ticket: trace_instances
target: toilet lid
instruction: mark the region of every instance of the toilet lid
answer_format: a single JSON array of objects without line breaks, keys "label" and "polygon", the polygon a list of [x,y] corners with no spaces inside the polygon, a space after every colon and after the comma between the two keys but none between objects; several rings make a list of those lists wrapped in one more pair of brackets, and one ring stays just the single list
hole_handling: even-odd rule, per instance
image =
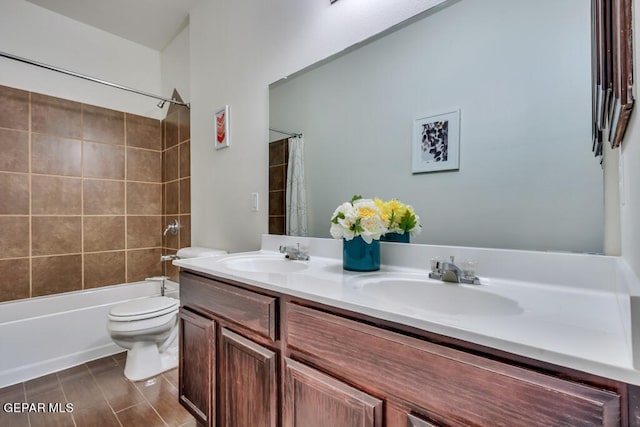
[{"label": "toilet lid", "polygon": [[178,309],[179,301],[173,298],[161,296],[159,297],[143,298],[126,302],[115,306],[110,310],[109,317],[112,320],[129,320],[154,317],[166,314]]}]

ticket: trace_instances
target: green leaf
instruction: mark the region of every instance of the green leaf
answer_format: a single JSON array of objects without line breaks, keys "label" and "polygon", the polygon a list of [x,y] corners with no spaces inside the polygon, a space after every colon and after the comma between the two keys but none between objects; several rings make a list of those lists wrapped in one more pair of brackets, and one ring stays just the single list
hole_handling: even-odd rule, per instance
[{"label": "green leaf", "polygon": [[401,219],[399,223],[399,228],[405,231],[405,232],[410,230],[414,228],[415,227],[417,222],[416,219],[415,215],[413,214],[408,210],[407,210]]},{"label": "green leaf", "polygon": [[395,211],[391,211],[391,215],[389,219],[388,226],[389,227],[391,227],[394,223],[396,219],[396,215]]},{"label": "green leaf", "polygon": [[356,235],[365,231],[363,227],[361,225],[361,218],[358,218],[355,223],[351,226],[351,231],[352,231],[357,234]]},{"label": "green leaf", "polygon": [[345,217],[344,213],[340,212],[330,221],[334,224],[337,224],[339,219],[344,219]]},{"label": "green leaf", "polygon": [[351,200],[350,202],[352,205],[354,201],[359,200],[363,198],[361,195],[354,195]]}]

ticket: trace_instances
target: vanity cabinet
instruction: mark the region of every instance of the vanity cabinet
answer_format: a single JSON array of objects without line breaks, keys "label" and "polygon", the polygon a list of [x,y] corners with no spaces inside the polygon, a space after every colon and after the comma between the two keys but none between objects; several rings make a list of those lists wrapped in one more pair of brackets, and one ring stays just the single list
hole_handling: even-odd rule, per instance
[{"label": "vanity cabinet", "polygon": [[222,345],[220,387],[220,401],[222,425],[227,426],[255,426],[276,427],[278,413],[277,406],[277,353],[270,350],[223,327],[221,337]]},{"label": "vanity cabinet", "polygon": [[[629,401],[637,389],[622,383],[502,353],[498,355],[450,338],[431,335],[370,317],[228,280],[202,276],[181,271],[181,323],[188,333],[181,340],[181,352],[192,352],[181,358],[180,377],[181,403],[194,414],[205,413],[197,419],[208,426],[367,427],[497,426],[604,426],[639,425],[632,416]],[[186,387],[197,371],[209,382],[209,387]],[[208,390],[206,398],[197,393]],[[193,347],[208,346],[208,350]]]},{"label": "vanity cabinet", "polygon": [[283,411],[283,427],[379,427],[383,426],[383,401],[365,393],[317,370],[288,358],[285,361]]},{"label": "vanity cabinet", "polygon": [[618,394],[486,358],[379,328],[314,309],[287,302],[285,308],[286,314],[287,346],[296,357],[333,375],[362,386],[389,401],[408,408],[405,420],[397,425],[486,425],[533,426],[620,425],[621,398]]},{"label": "vanity cabinet", "polygon": [[216,346],[216,321],[194,314],[181,307],[179,319],[179,402],[188,409],[201,425],[211,425],[215,417],[215,409],[213,403],[215,399],[215,379],[214,368],[216,364],[215,350]]},{"label": "vanity cabinet", "polygon": [[247,427],[274,427],[278,425],[279,380],[278,376],[280,359],[276,333],[276,298],[263,295],[218,281],[181,271],[180,278],[181,309],[180,314],[181,333],[179,381],[181,404],[192,413],[199,423],[204,426]]}]

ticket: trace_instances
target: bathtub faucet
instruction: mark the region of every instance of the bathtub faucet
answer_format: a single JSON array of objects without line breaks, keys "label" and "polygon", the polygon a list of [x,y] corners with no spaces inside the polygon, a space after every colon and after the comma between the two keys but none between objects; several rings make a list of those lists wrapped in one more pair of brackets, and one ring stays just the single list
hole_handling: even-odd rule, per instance
[{"label": "bathtub faucet", "polygon": [[170,254],[168,255],[161,255],[160,260],[162,262],[171,261],[176,260],[181,258],[175,254]]}]

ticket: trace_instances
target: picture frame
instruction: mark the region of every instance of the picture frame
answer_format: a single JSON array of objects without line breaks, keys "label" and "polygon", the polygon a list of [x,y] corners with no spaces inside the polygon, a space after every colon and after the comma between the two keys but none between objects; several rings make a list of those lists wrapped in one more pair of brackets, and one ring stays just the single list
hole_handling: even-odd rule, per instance
[{"label": "picture frame", "polygon": [[214,145],[216,150],[224,148],[229,147],[230,143],[229,110],[229,105],[224,105],[226,106],[222,107],[215,112],[215,134]]},{"label": "picture frame", "polygon": [[632,0],[592,0],[592,113],[593,151],[596,156],[601,156],[603,152],[602,144],[608,141],[613,149],[620,146],[625,134],[635,102],[633,91],[633,67]]},{"label": "picture frame", "polygon": [[443,113],[426,116],[414,119],[413,124],[412,157],[412,173],[415,174],[459,169],[460,119],[460,109],[455,109]]}]

